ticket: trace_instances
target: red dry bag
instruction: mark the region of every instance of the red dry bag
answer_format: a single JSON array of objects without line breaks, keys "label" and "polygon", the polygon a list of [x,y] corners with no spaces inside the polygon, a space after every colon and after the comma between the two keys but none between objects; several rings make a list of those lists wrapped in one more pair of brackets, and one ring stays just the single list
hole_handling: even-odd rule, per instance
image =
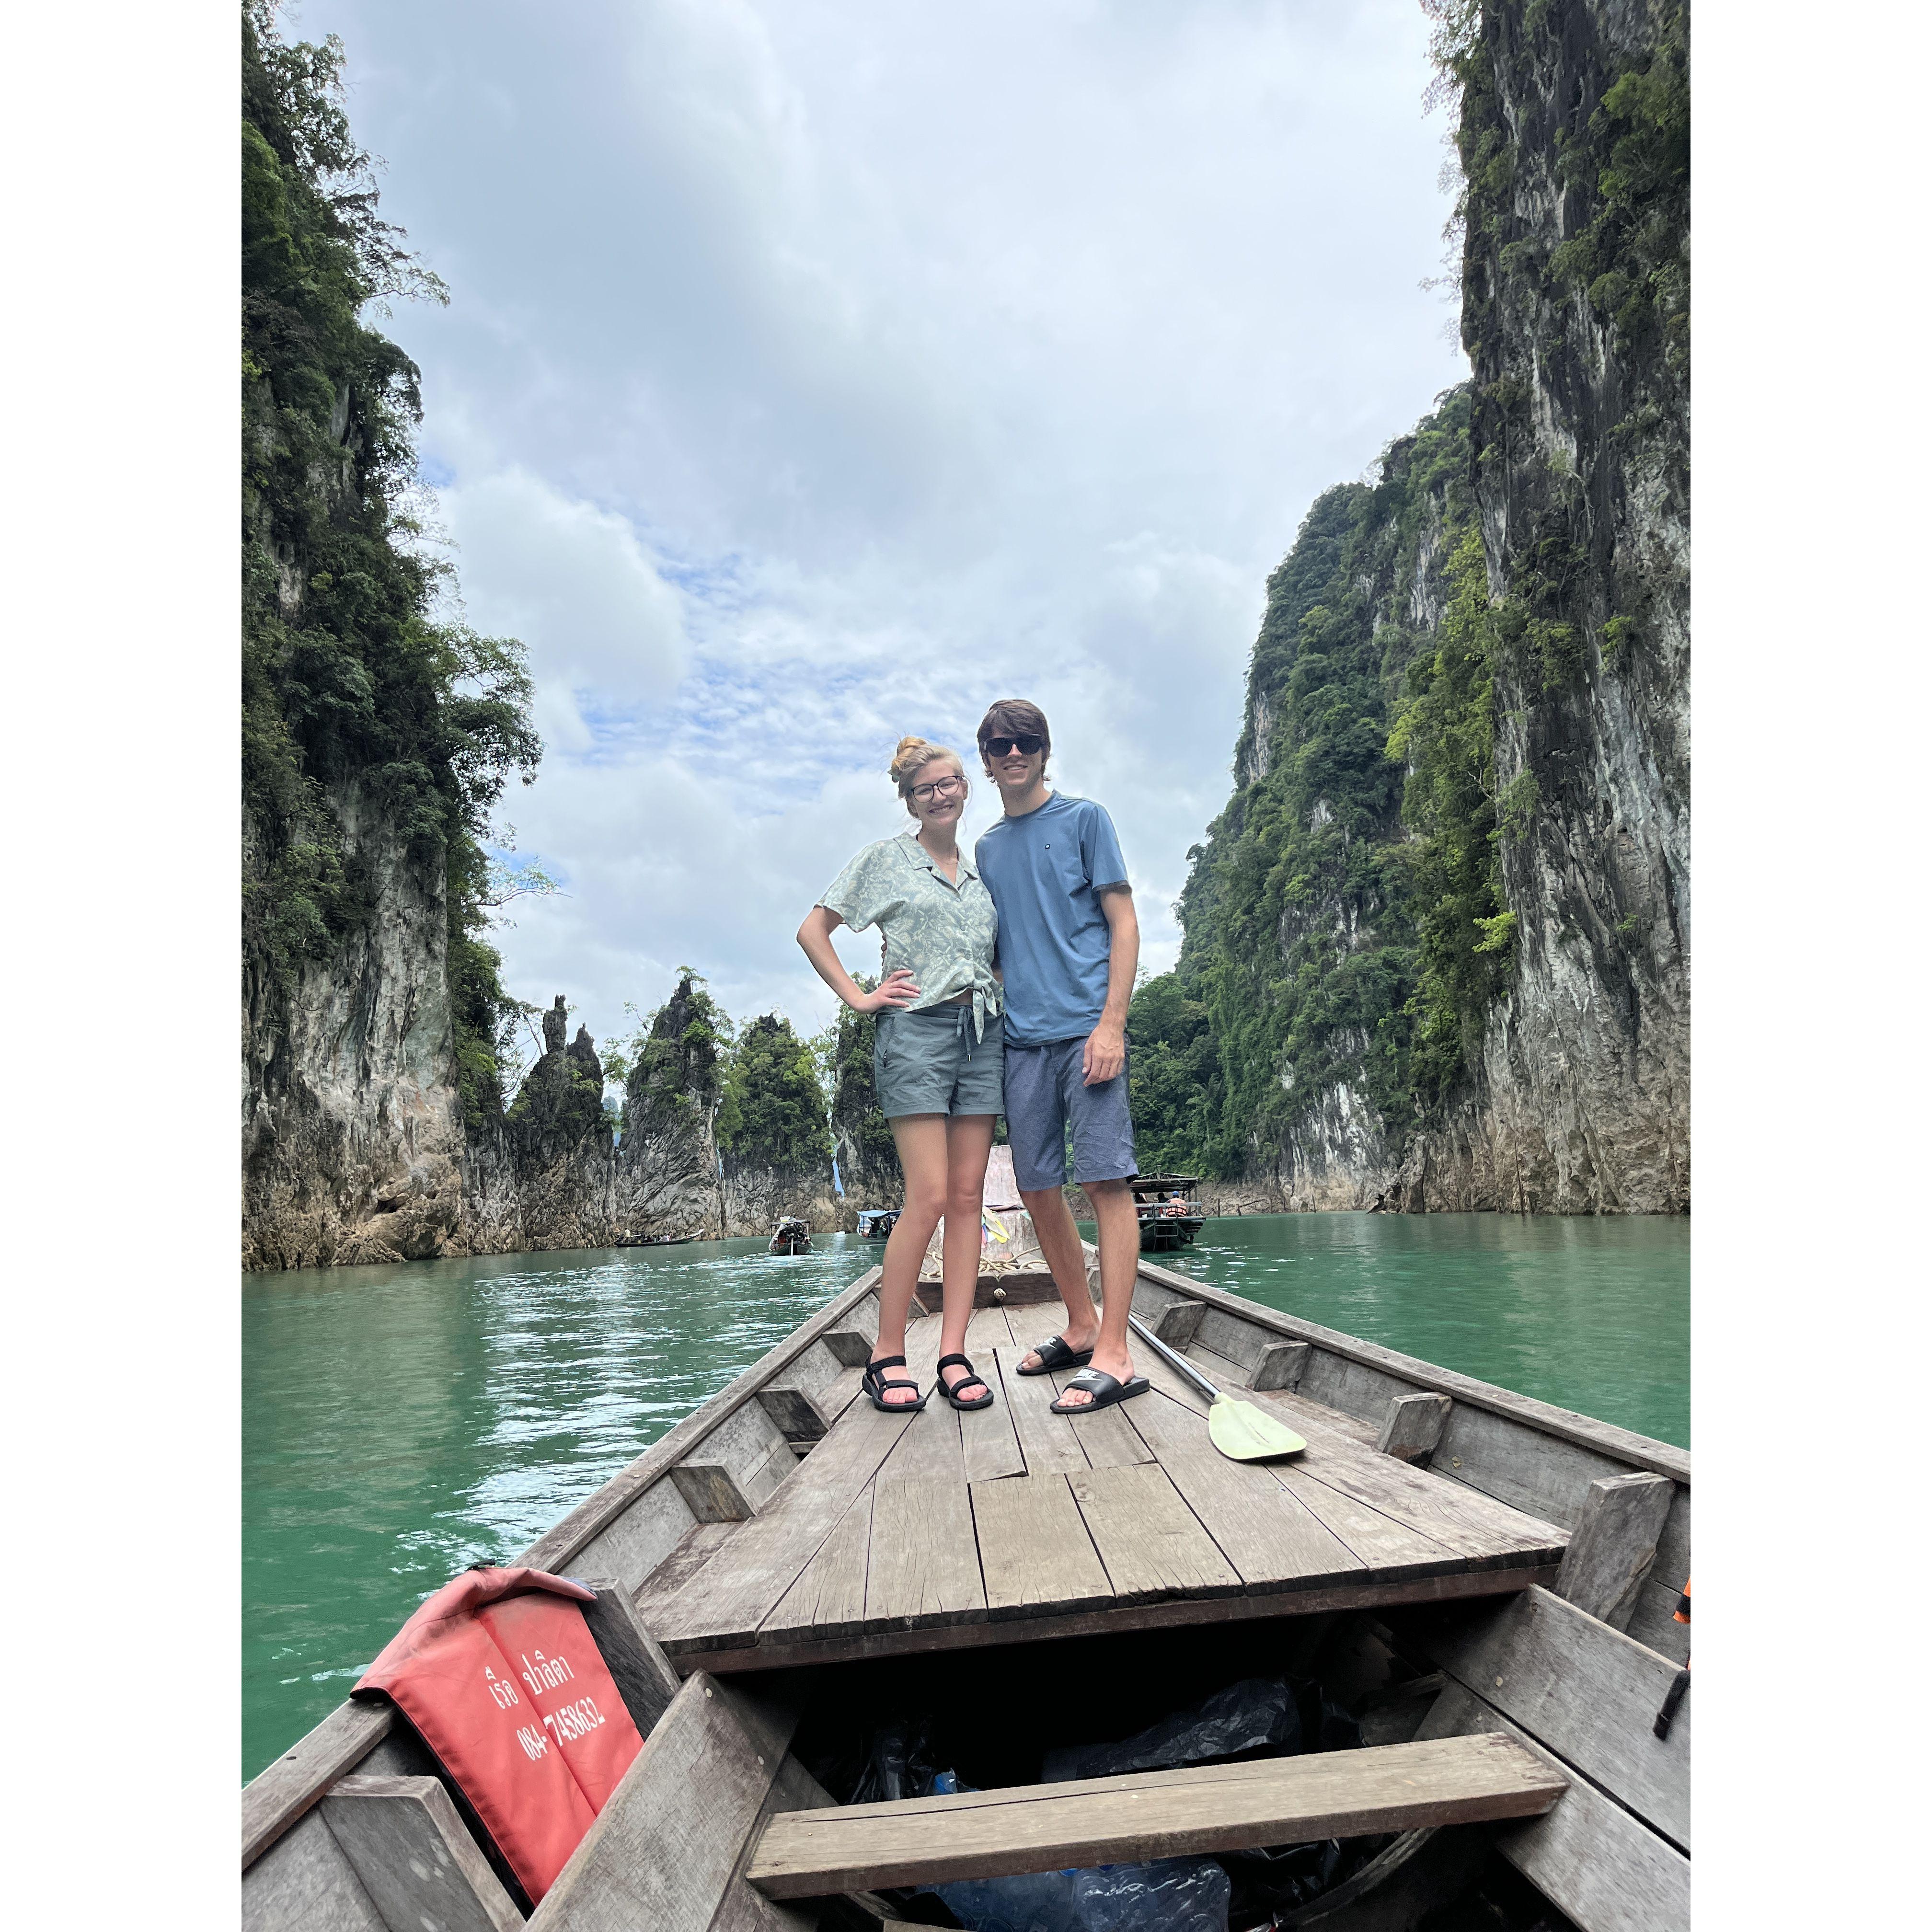
[{"label": "red dry bag", "polygon": [[426,1600],[354,1688],[356,1694],[385,1695],[400,1708],[467,1799],[532,1902],[542,1898],[642,1745],[642,1739],[578,1606],[596,1593],[574,1581],[521,1567],[470,1570]]}]

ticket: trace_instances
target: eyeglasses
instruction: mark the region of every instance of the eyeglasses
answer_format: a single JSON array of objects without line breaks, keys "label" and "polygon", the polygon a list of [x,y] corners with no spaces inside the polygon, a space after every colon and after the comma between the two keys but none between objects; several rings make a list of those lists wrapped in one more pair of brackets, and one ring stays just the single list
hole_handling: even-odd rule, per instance
[{"label": "eyeglasses", "polygon": [[1038,734],[1023,734],[1009,736],[991,736],[981,740],[981,748],[986,755],[993,758],[1005,757],[1012,751],[1017,750],[1022,755],[1031,756],[1043,749],[1046,740]]},{"label": "eyeglasses", "polygon": [[951,776],[937,781],[912,787],[910,794],[911,799],[923,802],[941,794],[949,795],[956,790],[964,790],[966,782],[962,777]]}]

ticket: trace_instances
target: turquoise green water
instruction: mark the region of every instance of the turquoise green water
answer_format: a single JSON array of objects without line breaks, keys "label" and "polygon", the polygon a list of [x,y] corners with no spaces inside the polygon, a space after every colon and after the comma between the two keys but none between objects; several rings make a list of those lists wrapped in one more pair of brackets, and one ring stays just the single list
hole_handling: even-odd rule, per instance
[{"label": "turquoise green water", "polygon": [[[820,1236],[809,1256],[778,1260],[755,1240],[254,1276],[244,1286],[243,1774],[251,1775],[337,1703],[422,1598],[470,1562],[508,1558],[878,1258],[877,1245]],[[1673,1442],[1688,1444],[1688,1223],[1684,1220],[1325,1215],[1210,1220],[1196,1246],[1166,1262],[1260,1302]]]}]

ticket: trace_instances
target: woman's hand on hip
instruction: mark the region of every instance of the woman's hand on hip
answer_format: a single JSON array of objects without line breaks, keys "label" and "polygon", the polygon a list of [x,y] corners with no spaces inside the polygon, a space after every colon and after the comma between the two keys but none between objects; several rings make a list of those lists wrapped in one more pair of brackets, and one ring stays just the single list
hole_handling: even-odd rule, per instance
[{"label": "woman's hand on hip", "polygon": [[900,968],[886,976],[879,986],[870,992],[862,993],[854,1004],[855,1011],[875,1013],[885,1009],[899,1009],[908,1006],[919,996],[920,990],[909,970]]}]

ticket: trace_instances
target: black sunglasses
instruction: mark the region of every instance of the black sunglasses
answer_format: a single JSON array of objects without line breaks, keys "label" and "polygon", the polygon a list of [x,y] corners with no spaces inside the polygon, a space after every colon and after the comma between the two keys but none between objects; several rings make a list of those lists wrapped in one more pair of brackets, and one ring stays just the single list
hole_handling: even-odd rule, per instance
[{"label": "black sunglasses", "polygon": [[1023,734],[1009,736],[991,736],[981,740],[981,747],[983,754],[994,758],[1006,756],[1010,751],[1016,750],[1022,755],[1030,756],[1042,750],[1046,741],[1037,734]]}]

